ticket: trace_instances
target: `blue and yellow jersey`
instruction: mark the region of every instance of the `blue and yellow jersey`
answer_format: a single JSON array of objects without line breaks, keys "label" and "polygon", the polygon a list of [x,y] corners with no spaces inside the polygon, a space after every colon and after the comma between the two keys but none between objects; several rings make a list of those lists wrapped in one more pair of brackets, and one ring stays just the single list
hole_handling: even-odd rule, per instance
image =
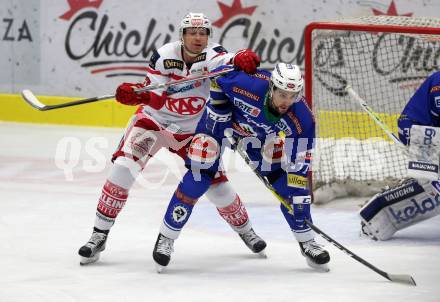
[{"label": "blue and yellow jersey", "polygon": [[[307,186],[307,175],[310,165],[310,152],[313,147],[315,135],[315,123],[313,115],[304,98],[299,98],[284,115],[276,115],[269,110],[270,79],[271,73],[264,70],[259,70],[253,75],[238,71],[232,71],[212,81],[209,101],[214,105],[221,105],[232,110],[232,125],[235,136],[244,141],[246,137],[256,137],[261,144],[259,147],[246,145],[247,147],[256,148],[252,150],[246,149],[251,160],[261,162],[259,169],[263,175],[268,175],[282,167],[287,173],[288,186],[292,188],[295,194],[308,195]],[[269,162],[269,166],[264,171],[264,162]]]},{"label": "blue and yellow jersey", "polygon": [[440,127],[440,71],[437,71],[426,79],[411,98],[402,112],[402,116],[404,116],[418,124],[428,126]]}]

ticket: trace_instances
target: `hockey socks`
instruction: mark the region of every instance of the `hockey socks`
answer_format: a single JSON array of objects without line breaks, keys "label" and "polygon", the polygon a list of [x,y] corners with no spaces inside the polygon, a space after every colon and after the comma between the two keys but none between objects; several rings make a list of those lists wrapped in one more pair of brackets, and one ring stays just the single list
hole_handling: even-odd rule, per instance
[{"label": "hockey socks", "polygon": [[182,229],[188,220],[192,212],[193,207],[197,200],[181,192],[179,187],[171,198],[171,199],[164,217],[163,221],[153,252],[153,258],[156,263],[156,268],[158,273],[161,273],[168,264],[169,264],[173,250],[174,241],[179,235]]},{"label": "hockey socks", "polygon": [[124,206],[128,197],[128,190],[121,187],[107,180],[104,186],[98,203],[95,222],[95,227],[102,230],[109,230],[114,223],[115,219]]},{"label": "hockey socks", "polygon": [[185,194],[180,191],[180,187],[174,193],[166,211],[160,233],[171,239],[177,239],[180,232],[188,220],[192,212],[194,205],[197,201],[197,199],[192,198]]}]

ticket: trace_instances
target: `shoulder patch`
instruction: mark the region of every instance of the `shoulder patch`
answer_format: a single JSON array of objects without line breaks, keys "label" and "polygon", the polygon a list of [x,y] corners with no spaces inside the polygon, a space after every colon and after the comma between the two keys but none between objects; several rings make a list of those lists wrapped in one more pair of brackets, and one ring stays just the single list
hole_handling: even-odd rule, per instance
[{"label": "shoulder patch", "polygon": [[300,135],[303,131],[302,127],[301,126],[300,122],[296,116],[291,112],[289,112],[291,111],[287,112],[287,115],[293,123],[294,124],[298,134]]},{"label": "shoulder patch", "polygon": [[257,103],[260,99],[261,98],[257,95],[249,91],[239,87],[235,86],[233,86],[232,90],[233,92],[244,96],[254,101],[257,101]]},{"label": "shoulder patch", "polygon": [[440,85],[435,85],[437,86],[433,86],[430,91],[430,93],[439,92],[440,90]]},{"label": "shoulder patch", "polygon": [[214,46],[213,50],[218,53],[222,53],[227,52],[225,53],[229,52],[222,46],[220,45],[215,47]]},{"label": "shoulder patch", "polygon": [[199,54],[195,59],[193,63],[195,63],[203,61],[207,60],[206,59],[206,52]]},{"label": "shoulder patch", "polygon": [[156,64],[158,60],[160,57],[159,53],[155,50],[150,58],[150,62],[149,65],[152,69],[156,69]]},{"label": "shoulder patch", "polygon": [[314,113],[313,112],[309,106],[309,105],[305,99],[303,98],[305,97],[302,97],[302,101],[304,104],[306,108],[309,112],[311,115],[311,117],[314,124],[316,122]]},{"label": "shoulder patch", "polygon": [[270,77],[263,73],[261,73],[257,71],[256,73],[252,75],[252,76],[268,81],[270,81]]},{"label": "shoulder patch", "polygon": [[183,70],[184,68],[184,62],[180,60],[172,59],[165,59],[163,62],[164,68],[167,69],[176,69]]}]

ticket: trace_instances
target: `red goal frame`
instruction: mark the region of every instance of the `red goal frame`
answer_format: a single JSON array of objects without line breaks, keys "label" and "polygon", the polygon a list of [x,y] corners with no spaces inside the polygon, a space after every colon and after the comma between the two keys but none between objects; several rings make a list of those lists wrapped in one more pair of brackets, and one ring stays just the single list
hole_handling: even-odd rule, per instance
[{"label": "red goal frame", "polygon": [[312,64],[312,35],[314,30],[333,30],[373,32],[381,32],[404,33],[413,34],[440,35],[440,28],[428,27],[403,26],[393,25],[363,24],[345,23],[327,22],[312,22],[307,25],[304,30],[305,70],[304,68],[305,86],[305,97],[311,108],[313,103],[312,88],[312,75],[313,71]]}]

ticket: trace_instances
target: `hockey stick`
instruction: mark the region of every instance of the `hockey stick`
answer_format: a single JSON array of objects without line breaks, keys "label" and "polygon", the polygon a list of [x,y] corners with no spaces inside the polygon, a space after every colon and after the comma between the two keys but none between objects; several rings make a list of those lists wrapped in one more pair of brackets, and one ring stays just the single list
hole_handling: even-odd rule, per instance
[{"label": "hockey stick", "polygon": [[345,89],[350,96],[358,102],[361,107],[371,118],[396,144],[399,147],[407,154],[408,154],[408,150],[407,149],[391,130],[381,119],[377,113],[373,111],[371,107],[367,104],[365,100],[360,97],[353,89],[350,85],[347,85]]},{"label": "hockey stick", "polygon": [[[306,219],[305,222],[310,228],[321,236],[330,243],[351,257],[380,275],[389,280],[393,282],[401,283],[416,286],[416,282],[410,275],[398,274],[389,274],[381,270],[357,255],[342,245],[325,233],[310,221]],[[291,205],[281,196],[277,193],[267,179],[259,173],[256,169],[252,169],[257,177],[258,177],[277,199],[288,209],[290,213],[293,213],[293,209]],[[237,145],[237,150],[241,157],[245,160],[246,164],[250,165],[251,160],[243,150]]]},{"label": "hockey stick", "polygon": [[[24,89],[21,93],[23,99],[30,105],[36,109],[42,111],[57,109],[89,103],[105,100],[111,99],[115,97],[115,95],[106,95],[84,99],[69,102],[55,105],[46,105],[40,102],[36,96],[30,90]],[[233,67],[225,69],[196,76],[186,78],[178,80],[165,83],[149,85],[140,89],[136,90],[136,92],[142,92],[165,88],[170,86],[177,85],[204,79],[209,78],[215,77],[229,72],[235,69]]]}]

